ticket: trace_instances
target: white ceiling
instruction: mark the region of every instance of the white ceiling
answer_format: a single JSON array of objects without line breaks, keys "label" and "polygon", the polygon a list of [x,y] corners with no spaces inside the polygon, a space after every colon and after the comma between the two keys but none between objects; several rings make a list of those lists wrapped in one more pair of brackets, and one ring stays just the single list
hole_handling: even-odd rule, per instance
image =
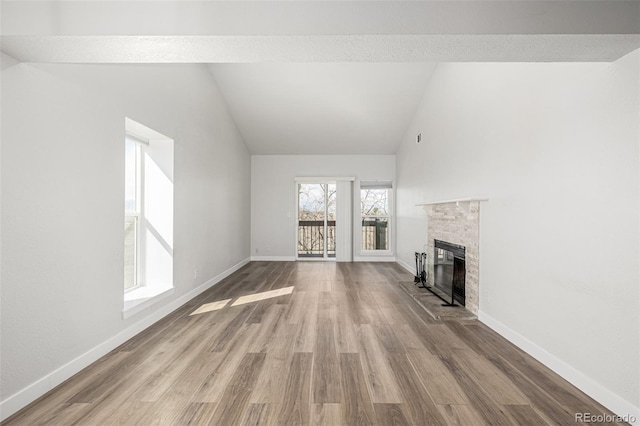
[{"label": "white ceiling", "polygon": [[267,63],[261,64],[210,64],[210,69],[222,92],[250,151],[254,154],[390,154],[394,153],[424,93],[432,71],[435,65],[426,63]]},{"label": "white ceiling", "polygon": [[182,1],[178,0],[120,1],[0,1],[1,50],[21,61],[59,63],[191,63],[208,64],[250,149],[253,154],[393,154],[417,107],[436,63],[446,61],[541,62],[558,61],[612,61],[640,47],[640,1],[427,1],[423,0],[329,1]]}]

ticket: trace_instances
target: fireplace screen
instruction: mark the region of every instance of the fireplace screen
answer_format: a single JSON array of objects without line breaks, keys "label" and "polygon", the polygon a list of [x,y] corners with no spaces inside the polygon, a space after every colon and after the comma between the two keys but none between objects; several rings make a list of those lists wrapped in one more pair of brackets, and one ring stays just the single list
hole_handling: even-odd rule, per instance
[{"label": "fireplace screen", "polygon": [[464,306],[465,304],[465,276],[466,272],[465,265],[465,247],[440,240],[434,240],[434,286],[451,297],[451,306],[455,301]]}]

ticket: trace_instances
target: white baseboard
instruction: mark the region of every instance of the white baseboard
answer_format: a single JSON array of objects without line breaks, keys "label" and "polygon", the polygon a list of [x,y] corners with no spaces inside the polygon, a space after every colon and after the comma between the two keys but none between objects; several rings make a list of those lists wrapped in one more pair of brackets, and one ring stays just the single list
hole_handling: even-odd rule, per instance
[{"label": "white baseboard", "polygon": [[[479,310],[478,319],[483,323],[539,361],[595,400],[619,416],[627,416],[632,421],[628,422],[633,425],[640,425],[640,408],[622,398],[565,362],[499,321]],[[601,413],[589,413],[593,415],[603,414]]]},{"label": "white baseboard", "polygon": [[396,259],[396,262],[403,268],[409,272],[413,275],[415,275],[415,266],[410,265],[402,260],[400,259]]},{"label": "white baseboard", "polygon": [[373,255],[371,256],[354,256],[354,262],[396,262],[396,260],[395,256],[377,256]]},{"label": "white baseboard", "polygon": [[250,261],[294,261],[296,260],[295,256],[252,256]]},{"label": "white baseboard", "polygon": [[167,304],[157,308],[150,307],[153,311],[148,315],[122,331],[50,373],[28,386],[0,402],[0,421],[2,421],[91,364],[97,360],[158,321],[201,293],[207,290],[251,261],[247,258],[235,265],[205,282],[196,288]]}]

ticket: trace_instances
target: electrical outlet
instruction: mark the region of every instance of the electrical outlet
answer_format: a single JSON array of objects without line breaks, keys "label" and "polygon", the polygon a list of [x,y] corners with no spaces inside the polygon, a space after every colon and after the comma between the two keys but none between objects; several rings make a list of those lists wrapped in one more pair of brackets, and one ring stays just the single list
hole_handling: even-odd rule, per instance
[{"label": "electrical outlet", "polygon": [[197,268],[193,270],[193,273],[194,279],[197,279],[199,275],[199,272]]}]

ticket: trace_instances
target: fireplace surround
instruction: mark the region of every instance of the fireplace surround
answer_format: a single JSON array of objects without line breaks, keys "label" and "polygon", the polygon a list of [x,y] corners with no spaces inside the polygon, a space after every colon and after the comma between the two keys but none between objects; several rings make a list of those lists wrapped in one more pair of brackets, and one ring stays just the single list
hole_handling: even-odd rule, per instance
[{"label": "fireplace surround", "polygon": [[427,238],[426,245],[429,249],[428,267],[431,272],[428,276],[428,285],[435,286],[433,270],[434,264],[433,252],[435,245],[435,240],[445,241],[465,248],[465,263],[464,274],[465,288],[464,307],[475,315],[478,311],[479,295],[479,218],[480,202],[487,199],[476,198],[471,199],[435,202],[421,204],[427,214]]}]

